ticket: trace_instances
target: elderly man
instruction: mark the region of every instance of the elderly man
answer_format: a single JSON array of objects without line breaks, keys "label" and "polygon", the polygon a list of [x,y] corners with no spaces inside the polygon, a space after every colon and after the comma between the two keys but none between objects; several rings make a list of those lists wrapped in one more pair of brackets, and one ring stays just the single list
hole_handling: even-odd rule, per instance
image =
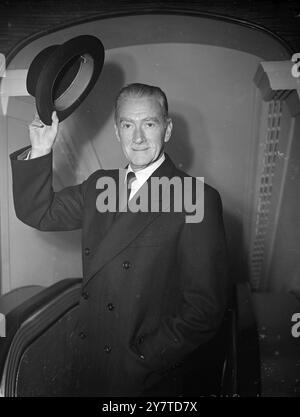
[{"label": "elderly man", "polygon": [[[14,199],[17,217],[25,223],[42,231],[53,231],[82,229],[83,283],[77,323],[73,337],[77,338],[77,350],[74,362],[78,395],[120,396],[167,395],[181,395],[180,371],[187,355],[213,337],[222,321],[228,293],[226,248],[223,225],[221,200],[218,192],[208,185],[204,184],[204,219],[196,222],[187,222],[185,210],[175,210],[171,200],[169,210],[112,212],[99,210],[97,200],[105,190],[98,185],[103,178],[112,178],[118,186],[116,198],[119,202],[119,170],[98,170],[80,185],[72,186],[55,193],[52,188],[52,148],[57,134],[58,120],[54,111],[51,126],[45,126],[36,118],[30,126],[31,148],[22,149],[11,155]],[[123,88],[117,97],[115,111],[115,128],[117,138],[128,161],[127,174],[134,172],[129,199],[135,198],[152,178],[182,179],[182,184],[189,176],[176,168],[164,150],[164,145],[171,138],[172,122],[168,115],[168,102],[161,88],[140,84],[132,84]],[[194,198],[195,184],[197,180],[193,179],[192,193]],[[160,204],[165,195],[160,195]]]}]

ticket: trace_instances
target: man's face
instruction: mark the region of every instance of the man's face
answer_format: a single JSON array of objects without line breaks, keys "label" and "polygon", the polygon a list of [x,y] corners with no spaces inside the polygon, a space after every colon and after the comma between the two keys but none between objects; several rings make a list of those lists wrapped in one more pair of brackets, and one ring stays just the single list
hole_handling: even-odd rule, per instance
[{"label": "man's face", "polygon": [[163,112],[159,101],[154,97],[127,97],[122,100],[120,104],[115,127],[117,137],[121,144],[125,156],[134,170],[142,169],[156,161],[161,156],[164,147],[164,143],[168,141],[171,135],[172,127],[172,123],[171,119],[165,120],[163,116]]}]

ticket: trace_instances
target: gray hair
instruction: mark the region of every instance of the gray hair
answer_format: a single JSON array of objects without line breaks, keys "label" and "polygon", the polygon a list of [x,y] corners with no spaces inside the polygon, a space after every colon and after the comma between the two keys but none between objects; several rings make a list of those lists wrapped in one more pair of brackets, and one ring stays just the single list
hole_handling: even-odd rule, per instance
[{"label": "gray hair", "polygon": [[160,104],[162,109],[164,119],[167,120],[168,116],[168,103],[167,98],[164,92],[158,87],[140,83],[133,83],[127,85],[121,89],[115,100],[115,121],[117,121],[117,117],[121,101],[128,97],[156,97]]}]

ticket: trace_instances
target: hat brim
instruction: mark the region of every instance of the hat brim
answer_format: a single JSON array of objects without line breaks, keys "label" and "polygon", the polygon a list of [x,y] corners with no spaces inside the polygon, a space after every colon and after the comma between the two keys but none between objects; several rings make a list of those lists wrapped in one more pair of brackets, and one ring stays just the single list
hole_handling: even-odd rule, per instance
[{"label": "hat brim", "polygon": [[[52,121],[52,112],[56,110],[59,121],[63,121],[67,117],[79,106],[89,93],[95,84],[101,72],[104,61],[104,49],[103,45],[99,39],[93,36],[87,35],[82,35],[68,41],[57,48],[51,55],[42,69],[37,82],[35,93],[37,111],[42,122],[47,125],[51,125]],[[69,62],[77,57],[82,60],[78,73],[64,93],[58,98],[54,98],[54,89],[55,83],[60,74]]]}]

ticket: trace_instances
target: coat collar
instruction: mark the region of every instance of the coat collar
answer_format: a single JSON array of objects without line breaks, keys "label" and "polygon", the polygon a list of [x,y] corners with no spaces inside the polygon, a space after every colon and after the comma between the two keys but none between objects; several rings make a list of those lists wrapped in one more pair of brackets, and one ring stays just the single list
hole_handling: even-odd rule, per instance
[{"label": "coat collar", "polygon": [[[110,213],[106,214],[107,218],[105,222],[109,222],[109,229],[103,238],[99,243],[90,261],[83,281],[83,285],[86,285],[93,277],[99,271],[109,262],[121,252],[147,227],[162,213],[158,212],[149,212],[145,213],[141,212],[136,213],[128,212],[115,215],[113,220],[114,213]],[[152,174],[147,181],[149,186],[152,177],[166,177],[171,178],[175,175],[176,167],[166,153],[166,159]]]}]

